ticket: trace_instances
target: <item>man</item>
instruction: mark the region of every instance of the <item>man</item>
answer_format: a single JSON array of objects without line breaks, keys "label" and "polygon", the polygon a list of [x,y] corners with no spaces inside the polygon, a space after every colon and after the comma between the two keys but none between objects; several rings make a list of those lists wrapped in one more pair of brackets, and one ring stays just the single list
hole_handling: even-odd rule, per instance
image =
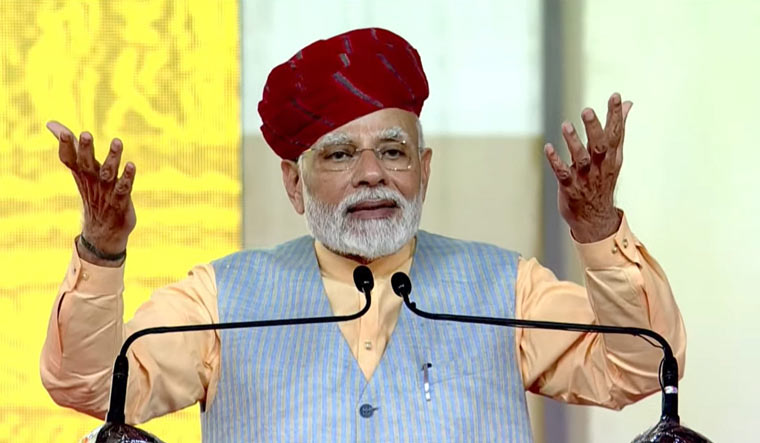
[{"label": "man", "polygon": [[60,158],[72,171],[84,201],[84,223],[69,270],[55,303],[41,360],[42,381],[56,402],[101,418],[106,413],[112,360],[126,334],[155,325],[351,314],[361,309],[364,300],[351,282],[354,266],[367,263],[376,280],[371,309],[363,318],[347,323],[156,336],[140,339],[131,348],[126,421],[139,423],[201,401],[204,441],[531,441],[524,391],[528,390],[568,402],[619,408],[657,390],[660,352],[642,340],[586,334],[511,329],[427,321],[403,311],[388,282],[395,271],[408,272],[414,284],[413,298],[427,310],[462,314],[603,323],[654,328],[671,342],[682,369],[686,341],[682,322],[664,274],[630,230],[621,211],[613,206],[613,191],[621,165],[625,118],[632,105],[615,93],[610,99],[604,128],[591,108],[582,111],[589,147],[584,146],[569,122],[562,129],[574,163],[566,166],[550,144],[544,150],[559,182],[558,202],[586,268],[586,288],[558,280],[536,261],[490,245],[454,240],[417,230],[431,168],[432,151],[424,147],[419,115],[429,90],[418,54],[403,38],[383,29],[361,29],[309,45],[270,73],[259,108],[265,140],[280,157],[284,187],[297,213],[304,214],[312,234],[266,251],[245,251],[193,269],[187,279],[157,291],[126,325],[121,324],[124,259],[128,236],[137,223],[130,196],[136,169],[130,162],[116,178],[123,144],[116,138],[102,166],[94,159],[91,134],[83,132],[77,144],[72,132],[54,121],[47,126],[58,137]]}]

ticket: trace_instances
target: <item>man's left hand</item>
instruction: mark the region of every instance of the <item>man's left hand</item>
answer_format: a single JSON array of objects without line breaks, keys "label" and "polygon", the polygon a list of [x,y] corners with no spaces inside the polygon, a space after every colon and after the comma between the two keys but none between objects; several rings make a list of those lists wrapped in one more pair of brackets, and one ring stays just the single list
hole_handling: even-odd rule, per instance
[{"label": "man's left hand", "polygon": [[593,109],[589,108],[584,109],[581,114],[588,140],[588,147],[584,146],[572,124],[568,122],[562,123],[562,133],[572,159],[570,167],[564,163],[551,144],[546,144],[544,151],[558,181],[558,205],[561,214],[571,228],[572,235],[578,242],[587,243],[601,240],[615,233],[619,227],[622,213],[615,208],[613,199],[616,182],[622,165],[625,122],[632,104],[629,100],[623,103],[620,94],[615,93],[609,98],[606,125],[602,127]]}]

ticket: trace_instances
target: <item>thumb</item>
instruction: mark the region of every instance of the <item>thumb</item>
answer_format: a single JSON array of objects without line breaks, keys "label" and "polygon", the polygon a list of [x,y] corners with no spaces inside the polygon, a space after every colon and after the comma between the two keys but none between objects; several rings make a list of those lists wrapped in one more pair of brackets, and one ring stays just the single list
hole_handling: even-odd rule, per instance
[{"label": "thumb", "polygon": [[628,114],[633,106],[633,102],[631,101],[625,101],[622,105],[622,112],[624,124],[626,122]]}]

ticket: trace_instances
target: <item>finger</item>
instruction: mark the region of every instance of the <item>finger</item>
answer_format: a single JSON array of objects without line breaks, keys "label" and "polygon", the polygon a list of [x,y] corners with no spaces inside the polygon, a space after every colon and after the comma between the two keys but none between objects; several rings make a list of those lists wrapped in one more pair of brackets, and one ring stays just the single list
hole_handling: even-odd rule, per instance
[{"label": "finger", "polygon": [[46,123],[47,129],[57,138],[60,140],[60,135],[65,132],[73,135],[73,131],[72,131],[64,125],[57,121],[52,120]]},{"label": "finger", "polygon": [[63,164],[73,171],[78,171],[77,162],[77,154],[75,144],[75,139],[72,133],[65,129],[56,135],[59,140],[59,158]]},{"label": "finger", "polygon": [[573,163],[580,174],[584,175],[589,172],[591,164],[591,160],[588,152],[579,138],[577,132],[572,124],[568,122],[564,122],[562,125],[562,134],[572,158]]},{"label": "finger", "polygon": [[100,169],[99,175],[101,180],[105,182],[112,182],[116,181],[120,161],[123,150],[123,145],[120,139],[116,138],[112,140],[108,154]]},{"label": "finger", "polygon": [[633,105],[632,101],[627,101],[622,104],[623,128],[623,133],[621,138],[620,143],[617,148],[617,152],[614,158],[614,164],[619,168],[622,163],[622,154],[625,136],[625,126],[629,112]]},{"label": "finger", "polygon": [[594,111],[590,108],[585,108],[581,114],[588,138],[588,150],[591,154],[592,158],[595,162],[601,162],[604,158],[609,147],[608,141],[599,121]]},{"label": "finger", "polygon": [[607,119],[605,125],[604,130],[609,146],[613,148],[618,146],[620,143],[622,138],[624,121],[623,114],[622,100],[619,93],[614,93],[608,101],[608,106]]},{"label": "finger", "polygon": [[546,144],[544,148],[544,152],[555,175],[559,183],[563,186],[569,186],[572,182],[572,174],[569,168],[561,159],[554,148],[551,144]]},{"label": "finger", "polygon": [[47,129],[59,140],[59,159],[68,167],[73,170],[76,168],[76,140],[71,130],[57,121],[50,121],[46,123]]},{"label": "finger", "polygon": [[85,131],[80,134],[79,145],[77,156],[77,164],[82,171],[94,174],[98,173],[100,166],[95,159],[94,154],[93,138],[89,132]]},{"label": "finger", "polygon": [[631,101],[627,101],[622,104],[623,127],[622,132],[622,136],[619,144],[617,147],[617,151],[616,155],[611,157],[611,163],[615,165],[621,165],[622,161],[622,153],[624,144],[625,134],[625,124],[627,120],[628,115],[633,104]]},{"label": "finger", "polygon": [[633,105],[633,102],[629,101],[625,101],[622,105],[622,110],[623,120],[624,124]]},{"label": "finger", "polygon": [[126,208],[132,188],[136,171],[135,165],[131,162],[127,162],[124,168],[122,175],[117,182],[114,188],[113,195],[113,202],[117,207]]}]

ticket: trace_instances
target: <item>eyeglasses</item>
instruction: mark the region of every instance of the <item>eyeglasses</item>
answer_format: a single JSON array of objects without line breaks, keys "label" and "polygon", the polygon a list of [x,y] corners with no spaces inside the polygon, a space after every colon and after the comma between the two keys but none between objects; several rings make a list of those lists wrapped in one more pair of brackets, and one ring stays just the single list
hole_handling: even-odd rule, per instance
[{"label": "eyeglasses", "polygon": [[330,145],[320,148],[307,150],[301,155],[310,162],[314,168],[320,171],[332,171],[337,172],[350,170],[355,167],[364,151],[372,151],[378,161],[387,171],[405,171],[411,168],[414,149],[408,146],[406,141],[387,140],[381,142],[374,148],[358,149],[355,145],[344,143]]}]

